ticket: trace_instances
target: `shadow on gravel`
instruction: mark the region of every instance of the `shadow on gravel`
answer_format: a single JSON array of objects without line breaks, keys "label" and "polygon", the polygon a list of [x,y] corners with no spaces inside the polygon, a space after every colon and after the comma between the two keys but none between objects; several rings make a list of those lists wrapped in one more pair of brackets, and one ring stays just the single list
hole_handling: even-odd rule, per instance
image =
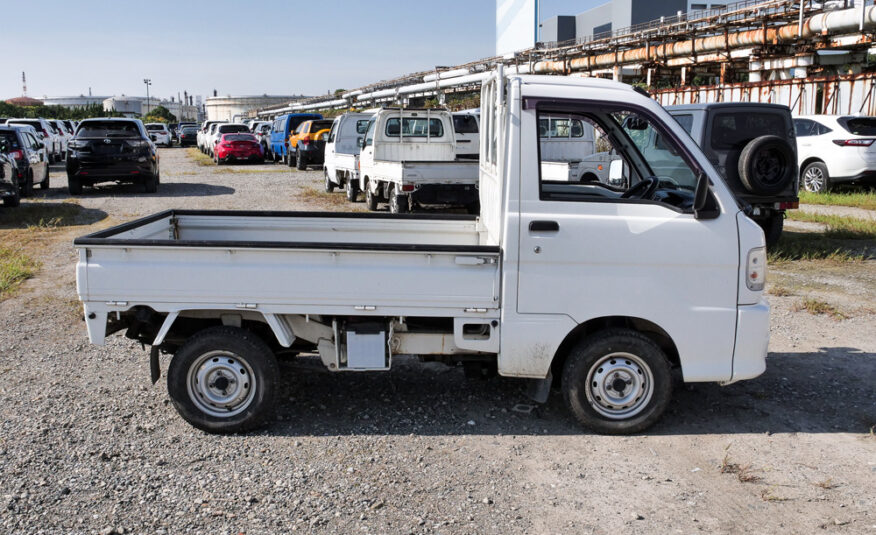
[{"label": "shadow on gravel", "polygon": [[121,195],[141,196],[146,198],[183,197],[202,197],[234,194],[236,190],[232,187],[198,183],[160,183],[157,193],[151,194],[145,193],[142,185],[136,184],[120,184],[106,183],[91,187],[84,187],[81,196],[71,197],[65,188],[60,191],[61,195],[67,198],[84,198],[115,197]]},{"label": "shadow on gravel", "polygon": [[0,229],[9,229],[35,227],[61,227],[66,226],[89,225],[107,217],[107,213],[97,209],[86,208],[74,203],[54,202],[33,202],[25,198],[17,208],[0,210]]},{"label": "shadow on gravel", "polygon": [[[350,374],[326,372],[316,358],[306,358],[283,362],[283,382],[278,395],[277,420],[266,433],[283,436],[380,434],[461,435],[573,435],[589,433],[577,425],[566,410],[560,392],[554,392],[546,405],[536,405],[523,394],[524,382],[510,379],[467,380],[460,369],[402,359],[395,360],[391,373]],[[662,420],[644,435],[737,434],[748,433],[869,433],[876,420],[876,391],[872,383],[876,373],[876,354],[839,346],[814,353],[770,353],[767,372],[759,378],[727,386],[705,383],[676,387],[673,400]]]}]

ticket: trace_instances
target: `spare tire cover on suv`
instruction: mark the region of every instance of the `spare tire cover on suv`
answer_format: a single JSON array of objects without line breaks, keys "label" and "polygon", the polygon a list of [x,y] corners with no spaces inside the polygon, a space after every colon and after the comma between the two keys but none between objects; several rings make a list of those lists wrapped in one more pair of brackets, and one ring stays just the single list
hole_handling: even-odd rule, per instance
[{"label": "spare tire cover on suv", "polygon": [[739,178],[746,189],[755,194],[768,195],[773,195],[781,192],[793,182],[796,171],[796,163],[793,149],[785,139],[774,135],[765,135],[756,138],[747,143],[740,155],[738,163]]}]

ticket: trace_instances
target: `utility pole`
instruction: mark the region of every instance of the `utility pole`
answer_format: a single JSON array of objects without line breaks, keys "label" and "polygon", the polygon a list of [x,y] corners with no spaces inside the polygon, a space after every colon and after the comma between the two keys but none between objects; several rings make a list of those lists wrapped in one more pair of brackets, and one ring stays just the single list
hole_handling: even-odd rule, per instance
[{"label": "utility pole", "polygon": [[148,115],[150,110],[149,86],[151,85],[151,79],[147,78],[143,80],[146,86],[147,106],[147,110],[145,115]]}]

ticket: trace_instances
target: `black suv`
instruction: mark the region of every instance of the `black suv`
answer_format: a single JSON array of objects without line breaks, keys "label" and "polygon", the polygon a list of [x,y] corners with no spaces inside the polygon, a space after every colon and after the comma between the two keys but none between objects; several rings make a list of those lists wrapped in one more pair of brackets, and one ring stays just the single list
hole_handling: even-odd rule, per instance
[{"label": "black suv", "polygon": [[0,142],[5,143],[5,153],[17,163],[17,175],[21,197],[27,197],[32,196],[35,182],[39,184],[41,188],[45,189],[49,188],[49,165],[47,153],[44,144],[38,140],[33,129],[28,126],[0,126]]},{"label": "black suv", "polygon": [[781,235],[785,210],[798,207],[798,180],[795,132],[790,110],[787,106],[762,103],[741,102],[737,103],[711,103],[669,106],[665,108],[696,141],[715,168],[721,173],[736,198],[751,218],[763,228],[768,246],[774,245]]},{"label": "black suv", "polygon": [[135,119],[111,118],[85,119],[79,125],[74,138],[68,144],[66,169],[68,178],[68,187],[71,195],[81,194],[83,185],[92,185],[103,182],[138,183],[144,185],[146,193],[156,193],[159,183],[159,161],[156,147],[148,135],[142,121]]}]

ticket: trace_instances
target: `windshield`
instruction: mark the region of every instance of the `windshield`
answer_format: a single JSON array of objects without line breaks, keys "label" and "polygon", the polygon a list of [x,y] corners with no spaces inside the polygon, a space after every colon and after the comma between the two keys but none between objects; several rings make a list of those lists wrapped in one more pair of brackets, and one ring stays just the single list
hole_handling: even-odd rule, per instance
[{"label": "windshield", "polygon": [[465,114],[467,115],[453,115],[454,131],[458,134],[474,134],[478,133],[478,126],[476,118],[472,115]]},{"label": "windshield", "polygon": [[99,138],[122,137],[134,137],[139,138],[141,134],[137,123],[129,121],[87,121],[80,124],[76,137],[81,138]]},{"label": "windshield", "polygon": [[222,137],[226,141],[243,141],[256,142],[256,138],[251,134],[227,134]]},{"label": "windshield", "polygon": [[837,121],[843,128],[853,135],[872,136],[876,136],[876,117],[840,117]]}]

